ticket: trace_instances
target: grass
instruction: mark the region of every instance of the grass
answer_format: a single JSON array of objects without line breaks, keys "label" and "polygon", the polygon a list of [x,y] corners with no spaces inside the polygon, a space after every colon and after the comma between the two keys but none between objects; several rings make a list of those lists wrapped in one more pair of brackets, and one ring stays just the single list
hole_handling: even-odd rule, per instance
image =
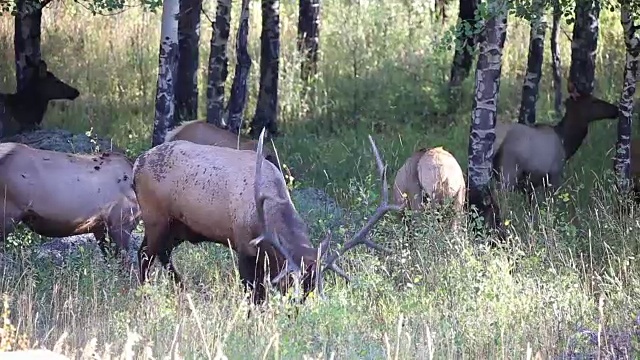
[{"label": "grass", "polygon": [[[352,285],[330,278],[326,300],[312,298],[299,308],[298,317],[283,297],[274,293],[269,306],[247,318],[248,305],[241,292],[232,252],[218,245],[182,246],[175,251],[175,262],[187,281],[190,297],[174,295],[165,272],[156,271],[149,287],[136,287],[134,279],[119,272],[116,265],[83,255],[60,267],[40,261],[30,246],[7,251],[14,261],[3,261],[0,291],[8,295],[9,323],[0,335],[11,347],[46,347],[73,356],[137,358],[168,357],[175,352],[185,358],[264,358],[305,359],[328,358],[524,358],[537,353],[544,357],[569,351],[612,353],[625,345],[616,332],[634,332],[639,305],[638,240],[640,226],[634,216],[620,217],[613,212],[611,162],[616,135],[616,121],[595,123],[585,143],[567,167],[565,186],[550,208],[542,208],[538,224],[532,226],[518,196],[501,196],[504,215],[514,233],[511,246],[492,251],[461,233],[451,233],[433,222],[436,213],[417,216],[411,231],[390,217],[379,224],[373,236],[395,250],[390,256],[355,249],[341,262],[354,279]],[[350,210],[363,216],[375,207],[377,188],[366,134],[373,134],[392,174],[417,147],[445,146],[466,169],[473,75],[464,84],[464,95],[455,113],[440,116],[446,109],[446,83],[453,51],[445,49],[447,27],[432,21],[424,2],[355,2],[332,0],[323,3],[320,74],[314,85],[314,98],[301,98],[295,44],[297,7],[288,1],[281,4],[280,122],[285,135],[276,141],[280,154],[297,175],[295,186],[323,188]],[[138,153],[149,147],[153,121],[160,16],[132,8],[118,15],[93,17],[77,3],[54,1],[43,19],[42,52],[53,72],[82,91],[77,101],[50,107],[43,125],[112,137],[118,145]],[[597,60],[596,95],[615,103],[621,90],[624,48],[618,14],[603,11]],[[527,23],[510,17],[498,108],[501,119],[517,118],[529,33]],[[0,19],[0,75],[3,91],[13,91],[13,21],[6,15]],[[250,53],[253,60],[247,116],[252,116],[258,88],[259,30],[259,3],[251,2]],[[546,52],[538,111],[538,122],[554,122],[549,56]],[[206,66],[211,28],[207,16],[202,17],[199,115],[204,117]],[[568,71],[571,27],[564,24],[560,42],[565,75]],[[343,232],[350,235],[361,224],[348,224]],[[239,12],[235,6],[232,16],[234,35]],[[205,10],[212,19],[214,3],[205,3]],[[594,332],[597,345],[590,342],[586,330]],[[232,41],[230,59],[236,59]]]}]

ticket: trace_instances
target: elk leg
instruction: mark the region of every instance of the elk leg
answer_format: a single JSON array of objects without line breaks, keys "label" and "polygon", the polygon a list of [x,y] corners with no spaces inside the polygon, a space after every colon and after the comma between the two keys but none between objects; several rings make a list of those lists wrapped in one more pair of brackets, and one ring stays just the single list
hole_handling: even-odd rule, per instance
[{"label": "elk leg", "polygon": [[131,265],[131,262],[128,254],[129,252],[130,241],[132,232],[135,227],[136,223],[133,218],[128,218],[120,215],[125,215],[118,211],[118,216],[114,221],[110,219],[107,228],[109,236],[116,246],[116,251],[118,256],[122,256],[125,268],[129,269]]},{"label": "elk leg", "polygon": [[151,254],[148,248],[147,234],[145,233],[143,240],[138,250],[139,275],[139,281],[142,286],[146,282],[148,275],[148,269],[155,259],[155,254]]},{"label": "elk leg", "polygon": [[4,206],[4,213],[0,213],[2,216],[2,221],[0,221],[0,242],[4,242],[9,235],[14,231],[15,225],[21,221],[22,215],[20,211],[14,207],[12,203],[8,202],[5,204],[0,204],[0,206]]},{"label": "elk leg", "polygon": [[98,244],[99,248],[102,253],[105,260],[109,257],[108,251],[107,249],[106,238],[104,229],[101,227],[98,229],[94,230],[93,234]]},{"label": "elk leg", "polygon": [[149,268],[153,263],[156,257],[161,251],[165,249],[166,244],[170,242],[171,238],[171,234],[170,225],[166,218],[159,218],[155,217],[147,218],[142,217],[145,225],[145,230],[143,240],[138,250],[139,274],[140,283],[142,284],[147,281]]},{"label": "elk leg", "polygon": [[[257,256],[250,256],[239,254],[238,257],[238,264],[241,281],[245,289],[251,292],[252,302],[256,305],[260,305],[266,299],[266,289],[261,281],[264,277],[264,270],[262,267],[265,261],[258,261],[259,257]],[[261,258],[264,259],[264,253],[262,253]]]},{"label": "elk leg", "polygon": [[181,290],[185,290],[185,288],[180,275],[177,271],[171,260],[171,255],[173,248],[173,243],[168,246],[158,253],[158,257],[161,263],[165,269],[169,271],[172,276],[174,283],[179,286]]}]

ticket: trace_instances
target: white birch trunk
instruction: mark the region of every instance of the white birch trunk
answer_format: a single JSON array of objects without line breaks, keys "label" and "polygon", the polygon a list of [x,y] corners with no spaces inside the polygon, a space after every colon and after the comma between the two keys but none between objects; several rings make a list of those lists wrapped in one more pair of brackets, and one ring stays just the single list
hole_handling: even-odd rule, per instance
[{"label": "white birch trunk", "polygon": [[174,85],[177,79],[178,51],[178,28],[179,0],[163,0],[163,7],[162,17],[161,40],[159,54],[159,62],[157,87],[152,147],[163,143],[168,129],[173,125],[176,106],[175,89]]}]

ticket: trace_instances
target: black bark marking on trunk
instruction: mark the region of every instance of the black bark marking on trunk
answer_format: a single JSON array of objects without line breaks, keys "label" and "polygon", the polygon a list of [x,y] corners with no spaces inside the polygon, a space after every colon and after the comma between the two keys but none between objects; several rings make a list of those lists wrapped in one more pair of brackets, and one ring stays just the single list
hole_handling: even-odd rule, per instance
[{"label": "black bark marking on trunk", "polygon": [[34,67],[28,65],[28,61],[32,64],[37,64],[41,58],[41,28],[42,8],[48,4],[51,0],[47,0],[41,3],[35,0],[18,0],[17,5],[17,13],[14,20],[14,53],[16,69],[16,90],[19,91],[23,90],[33,75],[33,71]]},{"label": "black bark marking on trunk", "polygon": [[495,129],[498,96],[500,83],[502,55],[507,29],[506,0],[497,0],[489,4],[490,13],[494,15],[485,21],[485,28],[479,37],[479,52],[475,80],[475,94],[473,102],[473,108],[468,151],[469,169],[468,173],[469,181],[469,186],[480,189],[488,186],[491,174],[492,162],[494,151],[493,146],[496,138]]},{"label": "black bark marking on trunk", "polygon": [[496,138],[495,130],[498,96],[500,83],[502,56],[507,30],[507,10],[508,0],[495,0],[488,4],[490,18],[484,21],[484,31],[478,36],[479,52],[476,69],[475,82],[475,91],[468,149],[468,170],[467,175],[469,206],[474,206],[484,214],[485,225],[498,230],[499,237],[504,238],[504,229],[500,219],[500,212],[491,195],[489,184],[492,173],[492,161],[495,149],[493,149]]},{"label": "black bark marking on trunk", "polygon": [[180,0],[180,15],[178,19],[178,41],[179,53],[177,77],[175,93],[177,107],[175,112],[176,118],[174,122],[176,125],[184,121],[196,120],[198,113],[198,90],[197,73],[199,64],[200,19],[202,4],[202,0]]},{"label": "black bark marking on trunk", "polygon": [[558,34],[560,25],[560,21],[562,14],[560,4],[556,1],[553,6],[553,20],[550,44],[553,78],[553,83],[555,95],[554,104],[556,114],[560,119],[563,115],[562,106],[562,64],[560,56],[560,48],[558,42]]},{"label": "black bark marking on trunk", "polygon": [[152,140],[152,147],[163,143],[168,130],[174,126],[176,101],[175,96],[175,84],[177,72],[177,67],[179,51],[178,46],[178,22],[177,18],[179,11],[179,7],[178,0],[164,0],[163,5],[161,39],[159,50],[159,60],[154,125]]},{"label": "black bark marking on trunk", "polygon": [[[312,78],[317,74],[317,68],[319,45],[320,21],[320,0],[300,0],[299,8],[298,31],[297,46],[303,57],[301,65],[301,79],[306,86]],[[302,91],[307,91],[304,87]]]},{"label": "black bark marking on trunk", "polygon": [[575,86],[578,91],[585,94],[592,94],[594,89],[595,67],[595,58],[598,41],[600,2],[589,0],[576,0],[575,11],[575,21],[573,30],[571,62],[570,69],[570,80]]},{"label": "black bark marking on trunk", "polygon": [[252,64],[251,58],[248,51],[249,12],[249,0],[242,0],[242,8],[239,29],[237,34],[236,45],[237,62],[228,105],[228,124],[229,130],[236,134],[238,134],[242,128],[243,122],[243,114],[246,104],[248,96],[247,84],[250,68]]},{"label": "black bark marking on trunk", "polygon": [[231,7],[231,0],[218,0],[217,3],[215,22],[212,27],[213,33],[210,44],[210,50],[208,70],[207,93],[207,122],[218,126],[226,129],[228,125],[224,118],[224,103],[225,83],[228,76],[228,65],[227,46],[230,33]]},{"label": "black bark marking on trunk", "polygon": [[251,124],[251,128],[249,133],[252,138],[257,139],[263,128],[266,128],[268,133],[271,137],[277,136],[278,88],[279,57],[280,43],[279,0],[262,0],[262,20],[261,43],[260,70],[260,78],[259,91],[255,113]]},{"label": "black bark marking on trunk", "polygon": [[616,144],[616,155],[614,159],[614,170],[618,178],[618,190],[622,193],[626,193],[631,187],[630,179],[631,161],[630,141],[631,137],[631,130],[634,102],[634,98],[638,76],[638,69],[640,58],[640,34],[636,33],[637,28],[634,23],[630,15],[631,11],[628,3],[623,3],[621,13],[621,21],[624,31],[626,50],[626,59],[622,93],[620,97],[619,105],[618,138]]},{"label": "black bark marking on trunk", "polygon": [[546,29],[546,22],[544,14],[543,4],[539,0],[533,4],[535,9],[530,22],[531,26],[528,56],[527,67],[524,79],[519,116],[519,122],[530,125],[535,123],[536,117],[536,107],[539,91],[539,85],[544,55],[544,41]]},{"label": "black bark marking on trunk", "polygon": [[[449,85],[450,97],[450,101],[449,105],[451,110],[455,109],[458,105],[459,92],[461,84],[468,76],[470,72],[473,60],[473,54],[476,44],[476,36],[472,33],[467,34],[464,32],[458,34],[457,41],[459,43],[456,47],[450,73]],[[474,29],[477,22],[475,15],[479,0],[460,0],[458,20],[458,26],[470,27],[468,29]]]}]

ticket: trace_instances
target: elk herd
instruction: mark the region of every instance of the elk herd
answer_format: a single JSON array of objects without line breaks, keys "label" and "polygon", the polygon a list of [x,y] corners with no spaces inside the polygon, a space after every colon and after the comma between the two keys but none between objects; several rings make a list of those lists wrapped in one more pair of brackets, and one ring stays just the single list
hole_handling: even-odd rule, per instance
[{"label": "elk herd", "polygon": [[[147,281],[149,268],[157,257],[179,286],[183,284],[171,258],[172,250],[182,242],[214,242],[230,248],[237,254],[239,274],[243,284],[250,289],[253,303],[262,303],[266,297],[265,276],[281,291],[299,283],[303,289],[303,299],[315,289],[321,294],[324,275],[329,269],[349,281],[348,275],[336,264],[339,257],[359,244],[383,252],[391,251],[369,239],[370,230],[389,212],[401,213],[407,208],[414,211],[431,209],[431,205],[451,203],[455,216],[453,226],[458,227],[469,205],[476,205],[486,224],[496,229],[499,237],[504,237],[498,209],[491,194],[482,196],[468,192],[466,176],[455,157],[442,147],[423,148],[411,154],[397,172],[390,191],[387,179],[387,168],[373,139],[369,139],[380,182],[380,204],[361,229],[337,251],[331,249],[331,231],[315,247],[306,224],[294,206],[283,176],[275,147],[266,145],[264,130],[257,141],[236,135],[200,120],[183,123],[167,133],[165,142],[143,153],[133,161],[117,151],[96,155],[75,154],[38,149],[14,142],[0,142],[0,187],[2,194],[0,238],[3,242],[19,222],[36,233],[48,237],[62,237],[87,233],[94,234],[104,256],[108,255],[105,244],[107,235],[119,250],[128,248],[132,232],[141,219],[144,226],[144,237],[138,252],[140,283]],[[570,84],[564,117],[555,125],[527,125],[503,122],[497,122],[492,176],[503,190],[517,190],[526,194],[531,202],[533,190],[542,187],[545,178],[553,188],[560,185],[565,164],[576,152],[587,135],[590,122],[602,119],[615,119],[618,115],[618,107],[588,94],[581,94]],[[14,94],[0,94],[0,138],[33,128],[40,123],[49,100],[75,99],[80,93],[54,76],[42,61],[34,66],[35,74],[30,85]],[[634,161],[631,166],[634,178],[640,177],[640,166]],[[640,145],[633,141],[632,152],[640,152]]]}]

